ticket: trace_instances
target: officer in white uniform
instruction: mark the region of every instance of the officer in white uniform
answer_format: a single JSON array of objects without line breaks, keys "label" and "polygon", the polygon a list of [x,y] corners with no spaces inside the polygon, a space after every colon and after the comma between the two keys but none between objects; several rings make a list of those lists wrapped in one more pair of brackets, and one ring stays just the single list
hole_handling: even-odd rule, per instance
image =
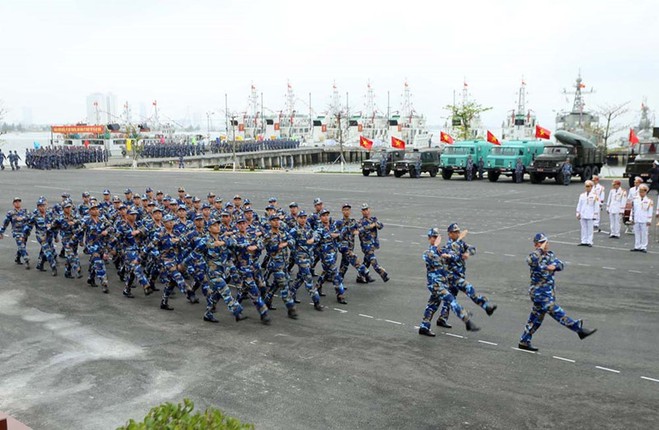
[{"label": "officer in white uniform", "polygon": [[648,196],[649,187],[643,183],[639,188],[639,195],[634,199],[632,208],[631,219],[634,224],[635,248],[630,250],[633,252],[638,252],[647,253],[648,235],[649,227],[651,223],[653,214],[653,202]]},{"label": "officer in white uniform", "polygon": [[620,239],[621,222],[625,207],[625,203],[627,199],[627,194],[625,190],[621,188],[621,180],[614,180],[612,184],[612,188],[609,193],[606,205],[607,211],[609,215],[610,227],[610,238]]},{"label": "officer in white uniform", "polygon": [[597,232],[601,232],[600,226],[601,210],[602,206],[605,201],[605,187],[599,183],[600,179],[596,174],[592,179],[594,185],[592,191],[597,195],[599,199],[599,203],[596,208],[594,222],[594,228]]},{"label": "officer in white uniform", "polygon": [[[629,189],[627,196],[627,201],[630,208],[633,202],[634,198],[638,196],[638,190],[640,185],[644,181],[639,177],[634,177],[634,186]],[[630,228],[631,220],[626,225],[625,234],[633,234],[633,232]]]},{"label": "officer in white uniform", "polygon": [[589,180],[585,182],[585,192],[581,193],[576,210],[576,216],[581,224],[581,242],[578,246],[585,246],[592,247],[593,241],[593,225],[596,211],[599,205],[599,199],[597,195],[593,190],[594,183]]}]

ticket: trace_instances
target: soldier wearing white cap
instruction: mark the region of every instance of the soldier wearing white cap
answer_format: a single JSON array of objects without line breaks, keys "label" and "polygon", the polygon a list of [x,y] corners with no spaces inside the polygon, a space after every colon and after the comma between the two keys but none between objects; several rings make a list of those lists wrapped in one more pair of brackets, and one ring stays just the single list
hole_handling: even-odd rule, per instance
[{"label": "soldier wearing white cap", "polygon": [[605,200],[605,188],[600,182],[599,176],[594,175],[592,179],[594,185],[592,191],[598,196],[599,202],[596,206],[593,228],[598,232],[601,232],[600,226],[601,210],[603,204]]},{"label": "soldier wearing white cap", "polygon": [[647,251],[648,239],[648,231],[652,220],[653,212],[653,203],[647,194],[648,194],[649,188],[645,183],[639,186],[639,196],[634,199],[631,216],[631,220],[634,225],[635,246],[631,251],[646,253]]},{"label": "soldier wearing white cap", "polygon": [[595,217],[595,213],[598,209],[599,205],[599,197],[593,190],[594,183],[589,180],[585,182],[585,191],[580,195],[576,211],[576,216],[581,224],[581,241],[579,246],[585,246],[592,247],[593,241],[593,225]]},{"label": "soldier wearing white cap", "polygon": [[622,189],[620,180],[614,180],[612,184],[612,188],[609,192],[606,207],[609,215],[610,227],[610,238],[620,239],[621,222],[625,207],[627,196],[626,190]]}]

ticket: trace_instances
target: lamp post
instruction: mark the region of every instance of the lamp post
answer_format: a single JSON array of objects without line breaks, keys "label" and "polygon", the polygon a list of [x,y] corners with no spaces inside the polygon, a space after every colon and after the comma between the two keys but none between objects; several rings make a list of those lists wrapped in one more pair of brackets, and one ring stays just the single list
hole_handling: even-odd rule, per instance
[{"label": "lamp post", "polygon": [[211,120],[211,116],[215,114],[215,112],[206,112],[207,120],[207,140],[210,141],[210,132],[212,123]]},{"label": "lamp post", "polygon": [[236,156],[236,144],[235,127],[236,123],[235,119],[235,115],[232,115],[231,118],[232,139],[233,155],[233,172],[235,172],[237,163]]}]

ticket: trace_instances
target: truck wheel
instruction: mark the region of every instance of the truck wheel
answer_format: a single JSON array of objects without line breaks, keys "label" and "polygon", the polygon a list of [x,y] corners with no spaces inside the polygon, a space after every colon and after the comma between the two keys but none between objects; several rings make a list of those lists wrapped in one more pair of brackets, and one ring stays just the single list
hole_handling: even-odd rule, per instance
[{"label": "truck wheel", "polygon": [[388,167],[385,172],[385,176],[390,176],[388,175],[392,172],[391,171]]},{"label": "truck wheel", "polygon": [[596,176],[599,175],[600,171],[599,167],[597,166],[593,166],[592,171],[592,176]]},{"label": "truck wheel", "polygon": [[585,166],[580,176],[581,182],[586,182],[584,181],[588,180],[592,179],[592,171],[590,166]]},{"label": "truck wheel", "polygon": [[394,175],[396,178],[400,178],[404,173],[405,172],[399,171],[394,171]]},{"label": "truck wheel", "polygon": [[530,173],[530,179],[531,183],[536,184],[538,184],[542,182],[542,179],[539,174],[535,173]]},{"label": "truck wheel", "polygon": [[500,176],[500,172],[496,171],[488,171],[488,180],[491,182],[497,182]]},{"label": "truck wheel", "polygon": [[446,180],[450,180],[452,176],[453,172],[451,169],[442,169],[442,178]]},{"label": "truck wheel", "polygon": [[382,173],[381,169],[379,167],[376,171],[377,176],[379,177],[383,176]]},{"label": "truck wheel", "polygon": [[364,169],[362,170],[363,176],[369,176],[370,174],[370,170],[366,170]]},{"label": "truck wheel", "polygon": [[430,176],[434,178],[434,176],[435,178],[438,172],[436,171],[439,169],[435,168],[431,168],[431,170],[429,172]]},{"label": "truck wheel", "polygon": [[413,166],[411,169],[410,167],[409,176],[411,178],[417,178],[417,173],[415,168]]},{"label": "truck wheel", "polygon": [[562,185],[564,184],[563,175],[563,174],[559,172],[559,173],[556,174],[555,179],[555,180],[557,184]]}]

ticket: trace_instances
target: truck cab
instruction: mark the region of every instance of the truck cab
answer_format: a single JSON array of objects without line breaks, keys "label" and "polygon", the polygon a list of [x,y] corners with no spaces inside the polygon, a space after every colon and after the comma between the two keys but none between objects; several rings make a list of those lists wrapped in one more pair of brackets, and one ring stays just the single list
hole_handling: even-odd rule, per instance
[{"label": "truck cab", "polygon": [[490,152],[495,145],[483,140],[469,140],[467,141],[461,141],[445,146],[441,157],[440,164],[442,171],[442,176],[445,180],[449,180],[454,173],[462,174],[466,176],[466,166],[470,155],[476,169],[479,160],[482,156],[485,168],[487,168],[487,163]]},{"label": "truck cab", "polygon": [[650,178],[650,174],[649,172],[652,168],[655,160],[659,161],[659,139],[655,137],[647,140],[643,140],[633,147],[633,150],[636,154],[635,158],[627,163],[623,177],[627,177],[629,180],[630,187],[634,186],[634,178],[638,176],[646,183]]},{"label": "truck cab", "polygon": [[406,152],[402,160],[395,162],[394,167],[394,176],[398,178],[409,172],[410,178],[419,178],[422,173],[427,172],[431,177],[435,177],[439,171],[440,167],[440,150],[437,148],[415,149],[409,152]]},{"label": "truck cab", "polygon": [[[404,150],[394,149],[381,149],[383,150],[371,152],[370,157],[361,163],[362,172],[364,176],[368,176],[374,172],[379,176],[388,176],[392,170],[395,162],[402,159],[405,152]],[[384,171],[382,168],[384,165]]]},{"label": "truck cab", "polygon": [[524,169],[525,174],[528,167],[535,159],[539,155],[543,153],[545,144],[542,140],[516,140],[514,141],[504,141],[502,146],[496,146],[492,148],[485,165],[488,175],[489,182],[496,182],[502,174],[506,176],[514,178],[514,174],[518,159],[521,159]]}]

